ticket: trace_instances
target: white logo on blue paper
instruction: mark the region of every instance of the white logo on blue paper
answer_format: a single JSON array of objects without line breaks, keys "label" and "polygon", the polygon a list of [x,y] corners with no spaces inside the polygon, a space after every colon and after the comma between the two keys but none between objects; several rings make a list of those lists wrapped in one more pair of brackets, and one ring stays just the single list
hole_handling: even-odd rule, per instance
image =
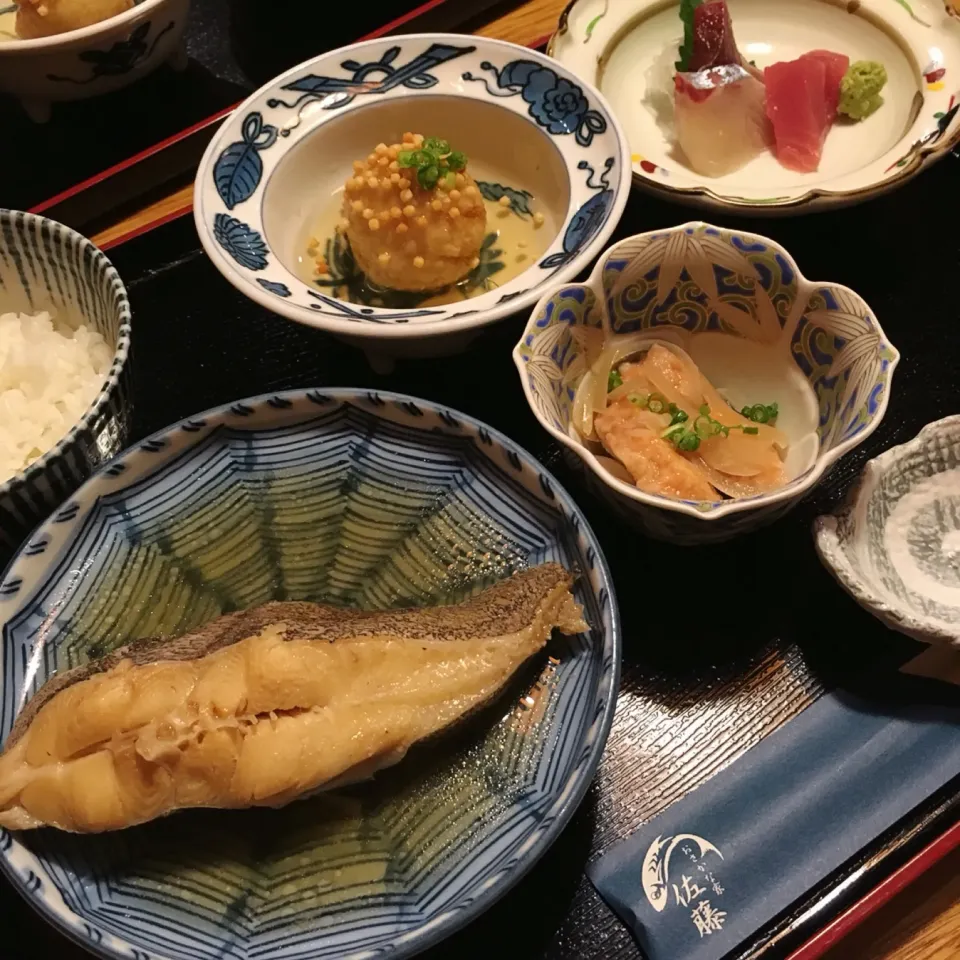
[{"label": "white logo on blue paper", "polygon": [[[723,860],[722,852],[709,841],[693,834],[681,834],[664,838],[658,836],[650,845],[643,861],[642,885],[649,904],[658,912],[662,912],[670,901],[672,892],[675,905],[690,910],[690,919],[701,938],[723,928],[727,913],[713,905],[707,895],[722,896],[725,890],[705,860],[711,853]],[[682,859],[678,870],[675,864],[671,875],[671,865],[675,852]]]}]

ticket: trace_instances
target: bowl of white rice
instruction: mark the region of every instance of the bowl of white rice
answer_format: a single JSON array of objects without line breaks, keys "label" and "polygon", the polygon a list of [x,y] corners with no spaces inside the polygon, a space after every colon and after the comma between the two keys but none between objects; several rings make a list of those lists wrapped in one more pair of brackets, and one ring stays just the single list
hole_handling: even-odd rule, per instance
[{"label": "bowl of white rice", "polygon": [[93,470],[123,448],[128,431],[127,362],[130,346],[130,307],[124,286],[108,258],[87,239],[63,225],[36,215],[0,209],[0,559],[17,546],[41,520],[64,503]]}]

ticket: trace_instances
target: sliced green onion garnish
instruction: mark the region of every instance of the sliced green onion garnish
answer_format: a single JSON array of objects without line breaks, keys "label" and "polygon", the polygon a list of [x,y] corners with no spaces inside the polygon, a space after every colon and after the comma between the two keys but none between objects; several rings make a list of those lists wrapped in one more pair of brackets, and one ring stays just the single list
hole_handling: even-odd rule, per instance
[{"label": "sliced green onion garnish", "polygon": [[770,423],[776,421],[778,414],[778,404],[775,402],[768,405],[760,404],[744,407],[741,412],[743,416],[752,421],[758,423]]},{"label": "sliced green onion garnish", "polygon": [[453,187],[456,182],[456,172],[464,170],[468,161],[466,155],[459,151],[451,151],[449,142],[435,137],[431,137],[424,140],[420,148],[398,152],[397,161],[400,167],[415,170],[418,184],[424,189],[433,190],[442,179],[445,185]]}]

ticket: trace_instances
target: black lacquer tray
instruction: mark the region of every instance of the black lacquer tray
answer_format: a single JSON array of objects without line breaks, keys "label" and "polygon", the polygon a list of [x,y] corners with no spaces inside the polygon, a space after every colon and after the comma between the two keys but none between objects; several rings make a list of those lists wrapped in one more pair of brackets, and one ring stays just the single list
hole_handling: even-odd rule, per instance
[{"label": "black lacquer tray", "polygon": [[[0,207],[27,210],[238,103],[273,76],[321,52],[348,44],[388,25],[391,33],[470,30],[470,21],[504,0],[369,0],[351,5],[348,14],[335,4],[293,0],[193,0],[186,35],[189,67],[179,74],[166,65],[126,89],[88,100],[54,105],[52,119],[44,125],[31,122],[12,98],[0,96]],[[174,165],[170,174],[183,172]]]},{"label": "black lacquer tray", "polygon": [[[513,318],[486,330],[465,355],[442,360],[401,362],[389,377],[373,373],[362,354],[317,331],[277,318],[236,292],[205,259],[190,217],[182,217],[112,249],[110,255],[127,283],[134,308],[133,441],[183,416],[235,399],[284,388],[343,386],[391,389],[436,400],[488,422],[520,442],[559,476],[583,508],[604,546],[616,583],[624,627],[624,671],[618,712],[601,770],[576,818],[540,864],[484,918],[426,956],[486,959],[507,947],[515,955],[553,960],[627,960],[641,954],[583,875],[586,863],[808,706],[825,687],[840,686],[883,696],[882,678],[917,653],[920,647],[883,627],[838,588],[816,559],[811,536],[813,517],[835,507],[867,459],[915,435],[924,424],[960,409],[958,313],[951,289],[960,257],[960,238],[946,212],[957,204],[959,160],[952,155],[898,192],[856,208],[791,219],[727,223],[769,235],[788,247],[807,277],[844,282],[866,297],[902,356],[884,423],[796,511],[769,529],[721,546],[678,549],[627,533],[566,465],[557,446],[529,413],[510,354],[525,318]],[[960,841],[960,778],[919,808],[732,954],[733,958],[813,960],[830,939],[821,932],[851,925],[874,902]],[[80,958],[81,952],[47,928],[2,882],[0,888],[3,958]],[[685,209],[635,193],[618,232],[620,237],[689,220]],[[698,576],[709,578],[699,606],[669,602],[672,580]],[[957,700],[960,691],[931,683],[928,695]]]}]

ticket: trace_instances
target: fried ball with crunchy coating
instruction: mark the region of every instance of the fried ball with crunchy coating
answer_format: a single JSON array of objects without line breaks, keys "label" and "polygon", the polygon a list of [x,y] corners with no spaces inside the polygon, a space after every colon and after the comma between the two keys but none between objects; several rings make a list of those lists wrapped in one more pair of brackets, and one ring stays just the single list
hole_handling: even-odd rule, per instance
[{"label": "fried ball with crunchy coating", "polygon": [[101,22],[128,10],[134,6],[134,0],[18,0],[16,27],[17,35],[23,39],[35,39],[52,36],[86,27]]},{"label": "fried ball with crunchy coating", "polygon": [[422,147],[424,137],[407,133],[401,143],[390,145],[381,142],[365,160],[355,161],[353,175],[346,181],[341,220],[358,266],[372,283],[389,289],[418,292],[438,290],[459,282],[477,265],[486,230],[486,210],[477,185],[465,168],[440,177],[435,187],[426,190],[418,180],[416,169],[401,167],[397,156]]}]

